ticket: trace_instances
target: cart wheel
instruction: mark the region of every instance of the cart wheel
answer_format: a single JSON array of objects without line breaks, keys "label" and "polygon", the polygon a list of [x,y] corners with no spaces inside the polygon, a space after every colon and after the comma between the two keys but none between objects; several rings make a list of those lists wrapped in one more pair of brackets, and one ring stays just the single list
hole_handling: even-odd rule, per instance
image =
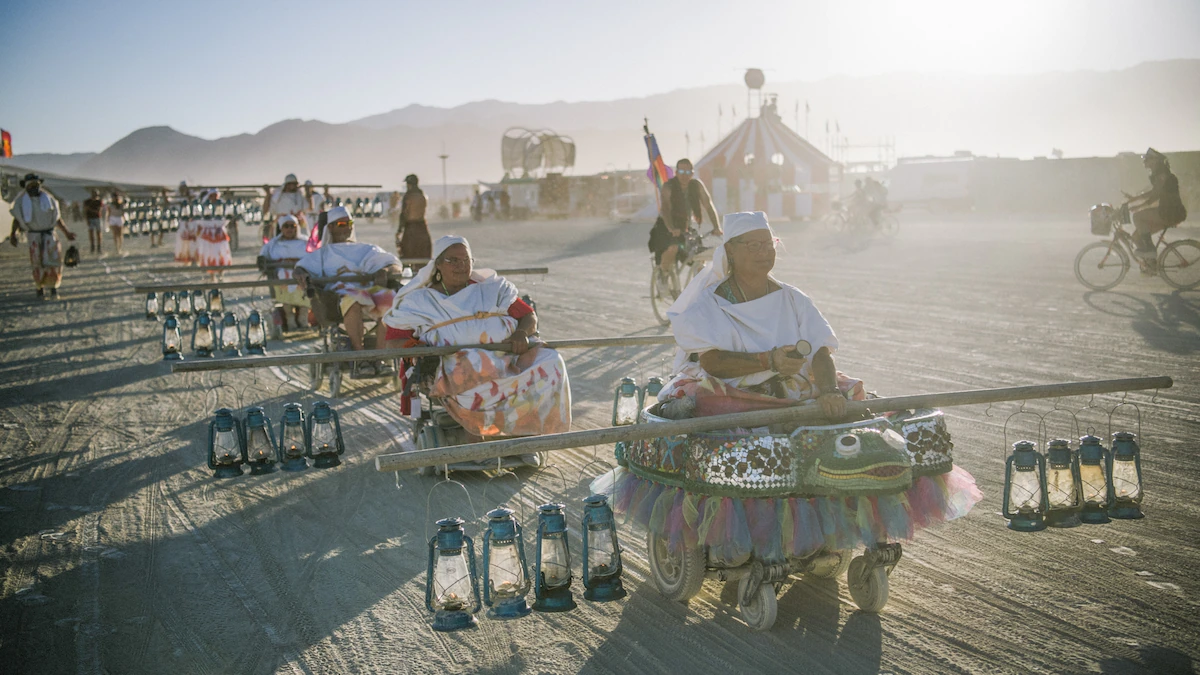
[{"label": "cart wheel", "polygon": [[705,568],[705,556],[702,548],[690,549],[685,546],[683,551],[672,554],[668,547],[668,540],[651,532],[647,534],[647,546],[649,566],[656,586],[661,593],[670,600],[686,603],[699,592],[704,578]]},{"label": "cart wheel", "polygon": [[772,627],[777,617],[778,602],[775,593],[774,583],[761,583],[749,604],[744,601],[744,594],[751,581],[750,575],[741,577],[738,586],[739,610],[743,619],[751,629],[758,631],[766,631]]},{"label": "cart wheel", "polygon": [[335,399],[340,397],[340,393],[342,382],[342,374],[340,365],[336,364],[331,367],[329,382],[330,390],[330,396]]},{"label": "cart wheel", "polygon": [[833,555],[838,557],[836,563],[827,563],[823,561],[817,563],[808,575],[817,578],[827,578],[836,579],[845,575],[851,563],[853,556],[853,552],[849,550],[828,551],[828,555]]},{"label": "cart wheel", "polygon": [[866,569],[867,563],[863,555],[854,558],[850,564],[847,575],[847,581],[850,595],[860,610],[872,613],[877,613],[882,610],[888,600],[889,580],[886,567],[882,566]]},{"label": "cart wheel", "polygon": [[[416,440],[418,449],[429,449],[437,447],[434,425],[427,424],[422,426]],[[432,466],[419,467],[417,470],[418,475],[426,477],[435,476],[437,472],[437,466]]]}]

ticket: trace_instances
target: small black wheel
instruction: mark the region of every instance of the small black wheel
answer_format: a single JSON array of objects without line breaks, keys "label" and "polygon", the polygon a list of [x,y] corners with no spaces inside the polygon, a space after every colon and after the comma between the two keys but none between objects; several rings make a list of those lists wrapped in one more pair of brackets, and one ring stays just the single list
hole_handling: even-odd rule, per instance
[{"label": "small black wheel", "polygon": [[879,566],[867,569],[867,560],[862,556],[858,556],[851,561],[847,574],[848,589],[852,598],[861,611],[876,613],[882,610],[888,601],[889,587],[889,579],[886,567]]},{"label": "small black wheel", "polygon": [[762,583],[747,603],[744,596],[752,578],[748,575],[742,577],[738,584],[738,598],[739,610],[743,619],[752,630],[759,631],[766,631],[772,627],[777,618],[778,602],[773,583]]}]

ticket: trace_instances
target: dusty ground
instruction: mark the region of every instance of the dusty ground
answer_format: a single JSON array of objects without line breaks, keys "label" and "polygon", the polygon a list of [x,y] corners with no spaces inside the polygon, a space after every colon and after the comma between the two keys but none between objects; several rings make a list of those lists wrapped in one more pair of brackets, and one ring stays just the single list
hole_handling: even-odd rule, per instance
[{"label": "dusty ground", "polygon": [[[1199,655],[1200,541],[1200,293],[1172,293],[1160,280],[1131,278],[1111,293],[1089,293],[1073,279],[1071,260],[1088,238],[1085,217],[1070,221],[930,217],[905,213],[899,240],[851,252],[832,247],[814,227],[784,224],[778,229],[787,247],[776,274],[810,292],[842,338],[838,364],[881,393],[895,394],[1157,374],[1176,378],[1171,390],[1129,396],[1143,414],[1147,519],[1030,534],[1009,532],[999,516],[1006,419],[1017,405],[949,409],[958,462],[976,476],[987,498],[965,519],[917,536],[891,579],[891,602],[879,616],[856,612],[842,582],[799,582],[783,592],[778,622],[770,633],[751,633],[739,619],[733,590],[711,581],[689,607],[664,601],[648,579],[642,533],[625,528],[628,599],[602,606],[581,601],[577,612],[501,622],[482,619],[478,631],[434,634],[423,606],[426,540],[435,518],[465,516],[476,534],[484,511],[502,502],[517,506],[531,527],[533,507],[550,499],[565,501],[577,527],[580,501],[611,447],[559,452],[550,469],[517,481],[460,475],[466,490],[407,473],[398,477],[374,472],[372,458],[411,443],[388,388],[356,381],[340,403],[349,449],[341,469],[214,481],[204,464],[206,425],[214,408],[264,405],[275,416],[286,401],[311,402],[316,396],[288,382],[286,372],[234,371],[223,376],[169,374],[159,355],[159,324],[145,321],[130,285],[148,277],[139,267],[168,260],[134,238],[128,258],[89,259],[68,274],[61,303],[34,302],[24,250],[0,249],[0,533],[0,660],[3,672],[94,673],[436,672],[551,673],[1191,672]],[[648,305],[645,226],[560,221],[434,227],[467,235],[484,265],[549,265],[550,277],[515,280],[536,298],[545,336],[568,337],[659,333]],[[666,374],[666,348],[567,352],[577,429],[605,425],[612,388],[620,376]],[[1051,436],[1077,435],[1068,415],[1047,417]],[[1012,419],[1007,441],[1036,432],[1028,416]],[[1107,433],[1107,412],[1081,413],[1080,424]],[[365,227],[364,238],[384,244],[390,236],[381,224]],[[229,294],[242,313],[262,298]],[[1120,397],[1097,397],[1095,406],[1113,407]],[[1027,408],[1045,413],[1054,403],[1039,400]],[[1067,400],[1059,404],[1079,410],[1088,400]],[[272,347],[278,352],[304,348],[293,342]],[[1134,425],[1123,408],[1116,427]]]}]

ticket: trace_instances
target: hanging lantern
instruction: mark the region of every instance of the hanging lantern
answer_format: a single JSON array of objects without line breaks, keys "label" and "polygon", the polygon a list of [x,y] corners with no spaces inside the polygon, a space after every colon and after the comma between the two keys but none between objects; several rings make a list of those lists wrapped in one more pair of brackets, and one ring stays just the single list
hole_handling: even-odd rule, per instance
[{"label": "hanging lantern", "polygon": [[163,322],[162,351],[164,360],[182,360],[181,346],[182,342],[179,327],[178,320],[174,314],[167,314]]},{"label": "hanging lantern", "polygon": [[191,298],[193,311],[197,314],[210,311],[209,309],[206,296],[203,290],[193,290],[191,293]]},{"label": "hanging lantern", "polygon": [[486,513],[489,520],[483,543],[483,603],[490,607],[487,617],[501,619],[516,618],[527,615],[530,611],[526,599],[530,584],[521,528],[510,509],[501,507]]},{"label": "hanging lantern", "polygon": [[266,334],[261,315],[259,311],[256,309],[250,312],[247,320],[246,331],[246,353],[252,355],[265,355],[265,348]]},{"label": "hanging lantern", "polygon": [[220,314],[224,312],[223,297],[221,290],[213,288],[208,292],[208,306],[210,311],[216,314]]},{"label": "hanging lantern", "polygon": [[199,358],[212,358],[217,343],[216,328],[211,316],[206,312],[200,312],[193,323],[193,331],[191,343],[192,349]]},{"label": "hanging lantern", "polygon": [[449,632],[478,625],[474,615],[481,607],[472,540],[463,530],[463,519],[454,517],[437,521],[438,531],[430,540],[427,571],[426,594],[426,607],[436,613],[432,629],[442,632]]},{"label": "hanging lantern", "polygon": [[535,590],[536,600],[532,609],[545,612],[557,612],[573,610],[576,606],[570,590],[571,580],[570,556],[563,505],[553,503],[539,506],[535,577]]},{"label": "hanging lantern", "polygon": [[249,466],[252,475],[260,475],[274,472],[277,468],[275,464],[278,456],[278,447],[272,434],[271,421],[262,407],[254,406],[246,410],[246,416],[243,428],[246,447],[246,461]]},{"label": "hanging lantern", "polygon": [[612,426],[631,425],[637,423],[640,410],[640,392],[635,380],[629,377],[623,377],[614,393]]},{"label": "hanging lantern", "polygon": [[156,293],[150,292],[147,296],[145,305],[146,319],[158,321],[159,303]]},{"label": "hanging lantern", "polygon": [[242,341],[241,328],[236,315],[232,312],[226,312],[221,321],[218,333],[218,345],[224,357],[230,358],[239,357],[241,353],[239,347]]},{"label": "hanging lantern", "polygon": [[605,602],[622,598],[626,595],[621,578],[622,569],[620,548],[614,517],[606,496],[601,493],[585,498],[582,523],[583,535],[583,578],[585,599],[596,602]]},{"label": "hanging lantern", "polygon": [[1005,518],[1009,520],[1008,528],[1018,531],[1037,531],[1045,528],[1044,516],[1046,511],[1045,465],[1043,456],[1037,451],[1035,444],[1029,441],[1019,441],[1013,444],[1013,451],[1006,461],[1005,486],[1002,511]]},{"label": "hanging lantern", "polygon": [[374,217],[378,217],[382,216],[383,212],[383,204],[382,200],[377,196],[372,203],[372,213]]},{"label": "hanging lantern", "polygon": [[187,290],[176,292],[176,302],[178,310],[178,314],[182,319],[190,316],[192,310],[191,295]]},{"label": "hanging lantern", "polygon": [[646,400],[652,398],[656,399],[658,395],[664,386],[663,380],[657,376],[651,376],[648,380],[643,390],[642,399],[642,405],[644,406]]},{"label": "hanging lantern", "polygon": [[1108,466],[1108,514],[1111,518],[1122,519],[1139,519],[1145,517],[1140,506],[1143,496],[1140,457],[1140,449],[1136,441],[1135,434],[1128,432],[1115,432],[1113,437]]},{"label": "hanging lantern", "polygon": [[165,314],[179,314],[179,302],[178,297],[175,292],[168,291],[163,293],[162,298],[162,312]]},{"label": "hanging lantern", "polygon": [[208,465],[214,472],[214,477],[219,478],[235,477],[244,474],[241,465],[246,462],[246,454],[245,441],[240,432],[237,422],[229,409],[223,408],[216,411],[215,417],[209,424],[209,442]]},{"label": "hanging lantern", "polygon": [[309,456],[313,458],[313,466],[317,468],[328,468],[340,465],[339,455],[344,454],[345,449],[338,414],[326,401],[318,401],[313,404],[312,411],[308,418],[308,435],[310,447]]},{"label": "hanging lantern", "polygon": [[278,445],[279,459],[283,470],[292,471],[299,471],[307,469],[308,441],[306,430],[306,420],[302,406],[298,403],[289,403],[284,406],[283,416],[280,422],[278,437]]},{"label": "hanging lantern", "polygon": [[1048,443],[1046,457],[1046,478],[1047,500],[1046,524],[1051,527],[1066,528],[1081,525],[1080,513],[1082,509],[1082,494],[1078,460],[1078,456],[1070,447],[1068,441],[1056,438]]},{"label": "hanging lantern", "polygon": [[1109,451],[1101,445],[1101,439],[1092,434],[1081,437],[1078,453],[1083,506],[1080,517],[1082,522],[1092,524],[1101,524],[1110,522],[1107,512],[1108,502],[1108,491],[1107,468],[1109,461]]}]

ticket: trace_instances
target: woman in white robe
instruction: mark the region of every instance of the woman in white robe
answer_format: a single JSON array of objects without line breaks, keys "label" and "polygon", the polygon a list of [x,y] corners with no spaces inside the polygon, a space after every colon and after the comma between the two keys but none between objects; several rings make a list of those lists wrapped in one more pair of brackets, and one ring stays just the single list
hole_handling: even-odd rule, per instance
[{"label": "woman in white robe", "polygon": [[467,348],[441,358],[431,395],[441,399],[449,414],[475,437],[521,436],[563,432],[570,430],[571,406],[569,382],[562,357],[554,350],[542,345],[537,336],[537,318],[531,307],[519,298],[516,286],[489,270],[473,270],[468,240],[454,235],[438,238],[433,250],[433,257],[396,296],[394,306],[382,319],[390,327],[389,338],[431,345],[457,345],[511,343],[511,352]]},{"label": "woman in white robe", "polygon": [[[298,222],[291,214],[278,218],[280,233],[262,247],[259,256],[266,265],[296,264],[307,255],[307,240],[301,236]],[[273,299],[285,307],[284,316],[292,315],[292,328],[308,327],[308,310],[310,303],[304,292],[297,285],[271,286]],[[265,267],[267,278],[282,279],[291,279],[294,272],[291,268],[280,266]]]}]

